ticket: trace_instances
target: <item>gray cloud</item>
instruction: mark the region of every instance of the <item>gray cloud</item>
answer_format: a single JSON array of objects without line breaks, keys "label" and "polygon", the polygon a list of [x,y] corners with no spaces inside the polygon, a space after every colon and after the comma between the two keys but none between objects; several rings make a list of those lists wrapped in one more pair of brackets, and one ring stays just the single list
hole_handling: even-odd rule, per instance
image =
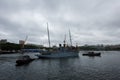
[{"label": "gray cloud", "polygon": [[80,45],[89,44],[119,44],[120,42],[119,36],[120,32],[120,10],[119,12],[120,5],[120,1],[118,0],[33,0],[0,0],[0,38],[7,38],[9,41],[16,42],[21,39],[24,39],[26,35],[29,35],[28,41],[26,42],[30,43],[43,44],[47,45],[47,39],[46,22],[50,23],[49,24],[50,33],[51,37],[51,42],[53,45],[56,44],[63,42],[64,36],[66,33],[67,37],[67,41],[69,41],[68,32],[69,28],[71,31],[74,45],[76,42]]}]

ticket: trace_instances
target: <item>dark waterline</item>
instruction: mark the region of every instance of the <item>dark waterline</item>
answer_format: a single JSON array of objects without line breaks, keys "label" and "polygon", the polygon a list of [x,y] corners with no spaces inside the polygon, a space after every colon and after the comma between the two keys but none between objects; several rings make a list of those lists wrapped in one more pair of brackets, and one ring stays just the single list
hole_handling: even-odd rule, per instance
[{"label": "dark waterline", "polygon": [[[60,59],[42,59],[36,60],[27,65],[16,67],[15,64],[15,60],[21,55],[19,54],[10,54],[0,55],[0,80],[120,80],[120,52],[118,51],[101,51],[102,54],[101,57],[92,57],[82,56],[82,53],[84,53],[84,51],[81,51],[78,58],[74,58]],[[28,54],[32,57],[37,58],[33,55],[35,54]]]}]

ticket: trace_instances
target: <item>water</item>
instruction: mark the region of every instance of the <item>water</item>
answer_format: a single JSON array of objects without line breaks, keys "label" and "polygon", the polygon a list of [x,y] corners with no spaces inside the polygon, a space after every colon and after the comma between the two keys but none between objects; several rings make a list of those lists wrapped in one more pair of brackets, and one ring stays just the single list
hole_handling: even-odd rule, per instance
[{"label": "water", "polygon": [[[10,54],[0,55],[0,80],[120,80],[120,52],[116,51],[101,51],[102,54],[101,57],[92,57],[82,56],[83,51],[81,51],[78,58],[74,58],[60,59],[39,59],[34,61],[27,65],[16,67],[15,64],[15,60],[21,55],[19,54]],[[28,54],[31,56],[35,58],[34,54]]]}]

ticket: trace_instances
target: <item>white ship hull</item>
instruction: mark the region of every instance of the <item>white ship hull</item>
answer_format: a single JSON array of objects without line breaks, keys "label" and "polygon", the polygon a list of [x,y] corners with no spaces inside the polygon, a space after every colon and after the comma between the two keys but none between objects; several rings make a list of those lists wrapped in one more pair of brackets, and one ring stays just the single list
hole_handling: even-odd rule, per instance
[{"label": "white ship hull", "polygon": [[79,56],[78,53],[74,52],[60,52],[56,53],[47,54],[41,55],[43,54],[35,55],[39,57],[37,58],[61,58],[74,57],[78,57]]}]

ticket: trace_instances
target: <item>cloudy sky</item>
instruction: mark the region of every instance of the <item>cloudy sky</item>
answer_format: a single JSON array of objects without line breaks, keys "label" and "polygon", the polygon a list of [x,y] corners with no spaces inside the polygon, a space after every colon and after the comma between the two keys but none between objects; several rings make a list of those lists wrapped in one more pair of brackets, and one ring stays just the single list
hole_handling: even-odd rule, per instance
[{"label": "cloudy sky", "polygon": [[22,39],[23,39],[23,41],[28,34],[28,38],[27,43],[43,44],[47,44],[47,36],[46,23],[48,22],[49,25],[50,35],[52,45],[55,45],[63,42],[65,33],[67,36],[67,41],[69,45],[69,37],[68,33],[69,29],[71,30],[72,38],[72,40],[74,44],[78,43],[79,45],[90,44],[90,45],[97,44],[120,44],[120,0],[0,0],[0,38],[4,39],[8,39],[8,41],[19,43],[17,42]]}]

